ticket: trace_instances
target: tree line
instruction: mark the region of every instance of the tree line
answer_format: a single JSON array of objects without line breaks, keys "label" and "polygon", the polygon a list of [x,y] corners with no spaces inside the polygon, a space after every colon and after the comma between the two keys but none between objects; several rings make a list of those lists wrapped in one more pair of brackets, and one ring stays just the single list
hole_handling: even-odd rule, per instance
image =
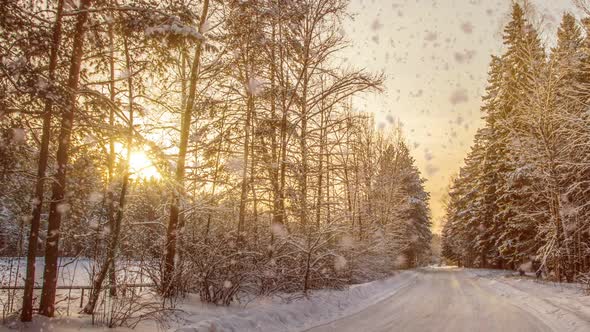
[{"label": "tree line", "polygon": [[500,56],[492,56],[487,88],[482,107],[485,124],[476,134],[474,143],[459,174],[451,184],[446,212],[446,223],[443,230],[443,256],[463,266],[507,268],[534,271],[560,281],[584,280],[590,271],[590,118],[588,105],[590,94],[590,19],[586,18],[579,23],[571,13],[564,14],[558,30],[555,46],[549,49],[544,46],[538,31],[527,14],[528,6],[514,4],[510,22],[506,25],[503,36],[505,52]]},{"label": "tree line", "polygon": [[[138,267],[157,287],[157,296],[166,299],[197,292],[203,301],[227,305],[243,293],[259,295],[334,287],[385,276],[394,270],[430,262],[430,225],[429,196],[398,124],[378,130],[372,115],[353,109],[354,96],[367,92],[380,92],[384,77],[350,67],[338,54],[349,43],[341,27],[347,16],[347,0],[269,0],[185,1],[120,0],[40,1],[0,0],[0,186],[1,255],[27,257],[21,319],[29,322],[38,303],[40,314],[54,317],[59,299],[58,283],[61,257],[80,257],[91,262],[92,291],[82,311],[93,315],[101,304],[125,297],[122,274]],[[44,255],[42,291],[39,297],[34,293],[36,256]],[[148,177],[145,168],[155,168]]]}]

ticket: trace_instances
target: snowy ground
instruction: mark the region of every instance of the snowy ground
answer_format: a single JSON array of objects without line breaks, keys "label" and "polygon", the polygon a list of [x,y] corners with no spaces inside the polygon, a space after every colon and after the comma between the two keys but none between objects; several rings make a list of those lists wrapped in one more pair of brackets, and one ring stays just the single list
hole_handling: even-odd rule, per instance
[{"label": "snowy ground", "polygon": [[[355,286],[343,291],[318,291],[305,298],[285,302],[278,297],[257,299],[251,303],[224,307],[201,304],[196,297],[187,299],[180,307],[178,318],[164,330],[181,332],[214,331],[430,331],[590,331],[590,297],[583,294],[577,286],[537,282],[533,278],[519,277],[505,271],[460,269],[454,268],[429,268],[400,272],[390,279]],[[50,320],[37,319],[35,323],[27,326],[14,325],[7,331],[90,331],[89,317],[73,315],[73,317]],[[147,322],[138,327],[137,331],[159,331],[155,323]],[[96,331],[104,329],[92,328]]]},{"label": "snowy ground", "polygon": [[[313,292],[308,298],[301,296],[288,302],[285,297],[259,298],[249,303],[237,304],[227,307],[223,307],[201,303],[196,296],[190,297],[178,306],[179,311],[174,321],[165,329],[153,322],[142,323],[137,327],[136,331],[175,331],[180,332],[191,331],[303,331],[317,325],[328,323],[342,317],[351,315],[394,295],[399,290],[412,285],[419,274],[415,271],[403,271],[386,280],[370,282],[365,284],[353,286],[346,290],[339,291],[331,290]],[[0,331],[57,331],[62,332],[85,331],[129,331],[125,329],[105,329],[91,326],[90,316],[75,313],[68,317],[58,318],[49,320],[42,317],[36,317],[33,323],[23,325],[19,322],[8,323],[8,327],[0,327]]]},{"label": "snowy ground", "polygon": [[[96,274],[97,268],[91,259],[84,258],[61,257],[58,262],[59,269],[58,280],[57,282],[58,286],[85,285],[90,285],[91,276]],[[11,286],[23,286],[26,272],[26,258],[2,258],[0,261],[0,285]],[[140,263],[133,261],[119,261],[117,264],[119,272],[119,278],[124,278],[126,282],[146,283],[150,281],[145,276],[137,267]],[[37,286],[41,285],[44,267],[44,258],[37,257],[35,265],[35,279]]]},{"label": "snowy ground", "polygon": [[569,287],[537,282],[529,278],[517,278],[507,271],[451,269],[421,269],[413,285],[402,290],[393,296],[358,313],[309,330],[310,332],[331,331],[468,331],[517,331],[521,332],[534,331],[590,331],[590,297],[583,294],[578,287]]},{"label": "snowy ground", "polygon": [[514,274],[506,275],[505,271],[481,270],[467,270],[468,273],[482,283],[486,290],[491,291],[500,296],[506,298],[515,306],[533,315],[554,331],[590,331],[590,297],[582,291],[582,286],[578,284],[568,284],[540,281],[530,277],[521,277]]},{"label": "snowy ground", "polygon": [[[283,303],[277,298],[259,300],[244,309],[231,309],[227,312],[218,313],[216,308],[211,312],[198,307],[185,306],[186,311],[199,313],[187,317],[187,325],[177,330],[178,332],[209,331],[303,331],[318,325],[330,323],[339,318],[353,315],[390,297],[394,297],[397,292],[414,284],[419,273],[412,271],[403,271],[393,277],[383,281],[377,281],[360,285],[355,285],[344,291],[318,291],[312,294],[307,298],[301,298],[290,303]],[[205,318],[211,314],[216,317]]]}]

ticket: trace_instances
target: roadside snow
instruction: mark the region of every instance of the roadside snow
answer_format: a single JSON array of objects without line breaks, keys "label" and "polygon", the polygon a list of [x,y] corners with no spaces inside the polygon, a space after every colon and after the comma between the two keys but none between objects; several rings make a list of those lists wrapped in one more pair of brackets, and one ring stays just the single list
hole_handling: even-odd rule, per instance
[{"label": "roadside snow", "polygon": [[540,281],[527,276],[521,277],[511,271],[493,270],[480,270],[470,269],[466,271],[475,277],[485,279],[480,284],[488,290],[507,298],[515,305],[533,315],[555,331],[590,331],[590,296],[585,295],[581,290],[581,285],[573,284],[564,284]]},{"label": "roadside snow", "polygon": [[[278,296],[257,299],[245,305],[236,304],[229,307],[216,306],[200,302],[198,295],[190,296],[177,306],[180,311],[176,321],[170,322],[168,328],[163,330],[182,332],[229,331],[302,331],[321,324],[326,324],[346,316],[352,315],[372,305],[389,298],[399,290],[415,283],[418,273],[414,271],[401,271],[391,278],[352,286],[345,290],[324,290],[311,292],[309,296],[287,301]],[[122,328],[109,329],[92,325],[90,316],[76,313],[69,310],[70,315],[52,319],[36,315],[33,322],[25,324],[15,321],[4,327],[0,326],[0,330],[30,332],[53,331],[67,332],[80,331],[102,331],[119,332],[131,330]],[[150,332],[162,331],[162,327],[153,322],[142,322],[135,331]],[[78,281],[81,274],[76,274]]]},{"label": "roadside snow", "polygon": [[[417,273],[413,271],[403,271],[388,279],[352,286],[348,289],[343,291],[325,290],[314,292],[307,298],[302,298],[286,304],[278,298],[261,299],[244,309],[235,311],[227,307],[225,311],[220,313],[219,307],[183,305],[183,309],[188,312],[195,312],[200,313],[186,316],[187,325],[176,330],[176,332],[240,331],[302,331],[318,325],[326,324],[343,317],[354,314],[393,295],[399,290],[414,283],[416,279]],[[217,316],[211,318],[211,314]],[[208,307],[211,312],[207,312]]]}]

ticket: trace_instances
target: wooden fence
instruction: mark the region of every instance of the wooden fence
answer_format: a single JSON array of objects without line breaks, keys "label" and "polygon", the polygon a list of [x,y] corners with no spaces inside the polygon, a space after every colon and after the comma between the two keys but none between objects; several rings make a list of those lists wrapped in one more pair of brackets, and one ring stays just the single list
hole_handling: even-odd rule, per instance
[{"label": "wooden fence", "polygon": [[[80,304],[80,308],[82,308],[85,294],[85,290],[89,290],[93,289],[93,286],[85,285],[70,285],[66,286],[57,286],[56,289],[61,290],[74,290],[81,289]],[[126,288],[140,288],[140,292],[142,288],[152,288],[157,286],[154,284],[150,284],[144,283],[146,284],[125,284],[117,285],[117,289]],[[0,290],[24,290],[25,286],[0,286]],[[34,286],[34,289],[39,290],[43,288],[40,286]],[[104,289],[109,289],[109,287],[105,287]]]}]

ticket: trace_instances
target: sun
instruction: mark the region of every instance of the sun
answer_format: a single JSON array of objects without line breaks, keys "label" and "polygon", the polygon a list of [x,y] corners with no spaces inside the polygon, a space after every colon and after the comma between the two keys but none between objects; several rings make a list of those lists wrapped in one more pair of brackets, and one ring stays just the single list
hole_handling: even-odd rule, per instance
[{"label": "sun", "polygon": [[135,151],[131,153],[129,163],[131,174],[131,178],[136,179],[161,179],[161,175],[153,163],[144,151]]}]

